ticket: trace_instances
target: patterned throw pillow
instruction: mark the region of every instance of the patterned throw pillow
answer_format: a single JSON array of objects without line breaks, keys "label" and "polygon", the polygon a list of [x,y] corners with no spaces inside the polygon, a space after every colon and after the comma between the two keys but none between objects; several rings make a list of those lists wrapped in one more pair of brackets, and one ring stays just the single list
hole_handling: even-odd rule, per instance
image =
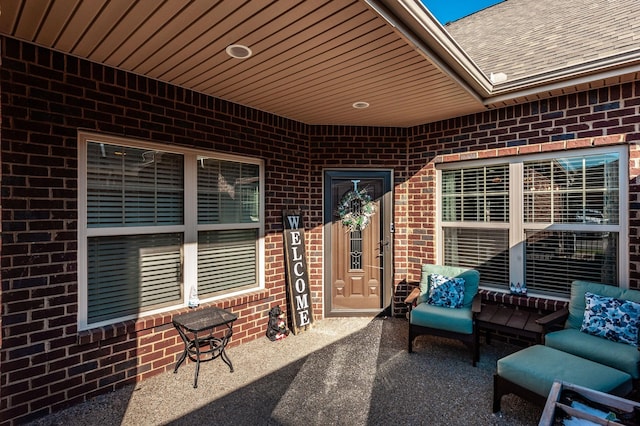
[{"label": "patterned throw pillow", "polygon": [[439,274],[431,274],[430,279],[431,283],[427,303],[432,305],[453,308],[460,308],[463,304],[465,285],[465,280],[462,278],[452,278],[443,276]]},{"label": "patterned throw pillow", "polygon": [[586,292],[585,297],[586,306],[581,331],[617,342],[625,343],[634,346],[638,346],[638,331],[640,312],[640,303],[608,297]]}]

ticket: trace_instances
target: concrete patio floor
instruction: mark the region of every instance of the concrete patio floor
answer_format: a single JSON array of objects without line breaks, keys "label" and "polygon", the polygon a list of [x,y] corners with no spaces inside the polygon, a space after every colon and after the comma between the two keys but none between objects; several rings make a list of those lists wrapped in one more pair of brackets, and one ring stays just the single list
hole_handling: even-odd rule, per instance
[{"label": "concrete patio floor", "polygon": [[176,375],[169,372],[40,419],[33,425],[191,425],[196,424],[269,425],[536,425],[543,410],[512,395],[504,396],[500,413],[492,414],[492,379],[498,359],[520,348],[493,340],[490,346],[482,342],[479,366],[473,368],[466,348],[456,341],[424,336],[417,338],[412,355],[407,352],[407,321],[399,318],[376,317],[372,318],[330,318],[315,322],[312,329],[273,343],[265,337],[227,350],[236,371],[230,373],[228,367],[220,360],[202,364],[197,389],[193,388],[194,363],[183,364]]}]

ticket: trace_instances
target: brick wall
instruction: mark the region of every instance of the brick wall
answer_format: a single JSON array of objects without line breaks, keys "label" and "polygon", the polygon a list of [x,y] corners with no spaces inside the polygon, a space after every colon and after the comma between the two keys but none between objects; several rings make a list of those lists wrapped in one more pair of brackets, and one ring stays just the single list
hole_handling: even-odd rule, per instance
[{"label": "brick wall", "polygon": [[540,152],[564,152],[582,148],[625,144],[629,151],[629,242],[620,241],[629,245],[630,287],[640,289],[640,239],[638,233],[640,222],[640,167],[640,151],[637,144],[640,139],[640,82],[637,81],[558,97],[429,124],[412,128],[409,137],[409,172],[408,191],[411,195],[407,205],[408,260],[409,270],[406,277],[410,280],[419,280],[419,265],[435,260],[435,165],[442,162],[459,161],[522,155]]},{"label": "brick wall", "polygon": [[1,78],[2,114],[2,347],[0,351],[0,423],[22,422],[170,369],[181,346],[170,324],[171,314],[153,316],[79,334],[76,327],[77,297],[77,129],[264,158],[266,168],[265,289],[241,297],[224,299],[215,304],[239,314],[231,344],[236,345],[264,336],[267,310],[275,303],[285,307],[284,262],[280,221],[282,209],[301,208],[305,216],[311,292],[315,315],[323,314],[322,168],[389,168],[394,170],[394,283],[418,280],[419,264],[434,260],[434,169],[436,162],[520,153],[530,150],[565,150],[581,144],[624,143],[630,147],[630,256],[632,285],[638,288],[640,204],[638,197],[640,154],[635,146],[640,137],[639,124],[640,85],[636,82],[404,129],[310,126],[3,37]]},{"label": "brick wall", "polygon": [[227,308],[240,316],[235,324],[232,346],[264,336],[268,309],[275,304],[286,305],[281,216],[283,208],[307,208],[309,203],[308,128],[303,124],[65,55],[3,37],[2,42],[2,295],[2,347],[0,351],[0,416],[3,421],[13,419],[22,422],[172,368],[181,345],[171,323],[171,314],[158,315],[79,333],[76,326],[77,298],[77,130],[82,129],[133,138],[262,158],[266,162],[265,289],[244,296],[217,301],[216,306]]},{"label": "brick wall", "polygon": [[[400,217],[399,210],[404,203],[406,196],[404,192],[404,184],[408,179],[406,166],[407,158],[406,146],[407,142],[407,129],[397,128],[376,128],[333,126],[312,126],[310,130],[310,155],[311,161],[310,188],[322,188],[323,172],[324,168],[345,168],[392,169],[394,188],[394,220],[397,226]],[[317,261],[311,262],[314,268],[313,272],[318,288],[322,288],[322,219],[322,190],[312,191],[310,215],[311,219],[310,236],[315,243],[310,249]],[[394,265],[393,284],[403,280],[407,246],[403,237],[404,231],[396,229],[394,236]]]}]

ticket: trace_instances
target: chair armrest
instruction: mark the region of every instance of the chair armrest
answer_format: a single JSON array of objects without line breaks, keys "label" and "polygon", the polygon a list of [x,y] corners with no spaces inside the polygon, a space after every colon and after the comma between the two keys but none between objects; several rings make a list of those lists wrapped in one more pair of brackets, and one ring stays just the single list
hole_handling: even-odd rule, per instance
[{"label": "chair armrest", "polygon": [[416,286],[411,292],[404,300],[405,304],[409,305],[413,305],[417,299],[420,295],[420,288]]},{"label": "chair armrest", "polygon": [[538,325],[542,326],[546,335],[548,330],[551,326],[563,324],[566,320],[569,314],[568,308],[563,308],[559,310],[549,314],[540,318],[535,321]]},{"label": "chair armrest", "polygon": [[482,305],[482,301],[481,296],[478,292],[474,297],[472,301],[472,312],[474,315],[480,313],[481,311]]}]

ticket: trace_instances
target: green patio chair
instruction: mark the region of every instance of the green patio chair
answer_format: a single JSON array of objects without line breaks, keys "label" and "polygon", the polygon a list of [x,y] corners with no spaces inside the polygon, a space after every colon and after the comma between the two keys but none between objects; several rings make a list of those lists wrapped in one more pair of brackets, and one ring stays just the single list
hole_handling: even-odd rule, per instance
[{"label": "green patio chair", "polygon": [[[471,352],[473,367],[479,359],[479,335],[476,321],[476,317],[481,309],[481,300],[478,292],[480,275],[478,271],[474,269],[440,265],[424,264],[421,270],[420,286],[414,289],[405,300],[409,310],[408,316],[409,320],[408,353],[413,352],[413,342],[416,337],[422,335],[431,335],[459,340],[467,346]],[[463,287],[463,294],[441,290],[443,284],[447,289]],[[463,282],[452,283],[454,278],[461,278]]]}]

